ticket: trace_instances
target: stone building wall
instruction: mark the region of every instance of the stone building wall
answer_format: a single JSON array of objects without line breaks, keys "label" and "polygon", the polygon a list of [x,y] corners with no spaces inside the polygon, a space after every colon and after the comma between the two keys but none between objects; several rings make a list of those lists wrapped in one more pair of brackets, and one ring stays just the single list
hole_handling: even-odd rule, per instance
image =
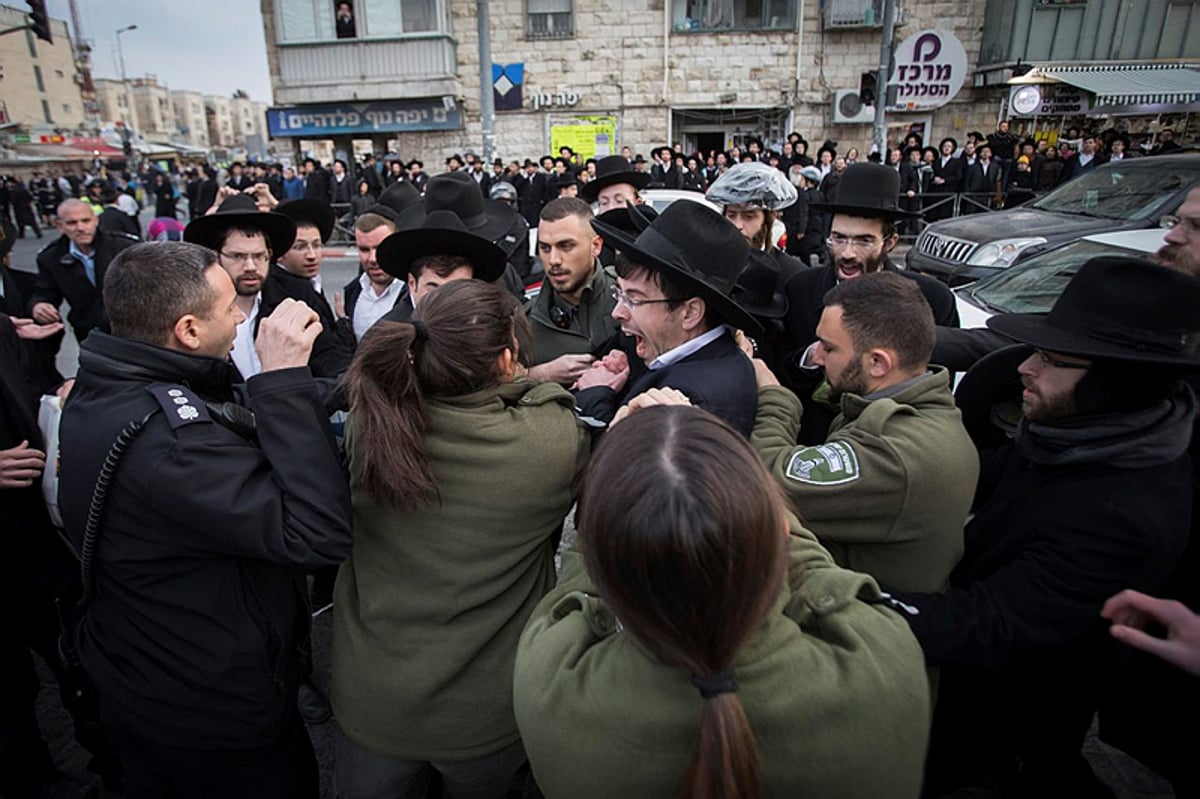
[{"label": "stone building wall", "polygon": [[[576,0],[574,39],[528,39],[525,35],[525,0],[498,0],[490,3],[492,60],[497,64],[525,63],[524,108],[496,113],[496,152],[502,158],[537,157],[548,148],[548,116],[614,114],[619,126],[616,148],[625,145],[648,156],[650,147],[667,143],[672,109],[745,109],[782,107],[792,111],[792,125],[815,146],[827,138],[837,140],[841,151],[855,145],[865,154],[871,143],[872,125],[833,124],[831,111],[834,89],[857,89],[862,72],[876,70],[880,53],[880,29],[823,30],[820,3],[804,2],[803,45],[798,59],[796,30],[710,33],[672,32],[665,37],[668,80],[664,81],[664,0]],[[474,0],[452,0],[451,13],[466,114],[466,128],[454,133],[405,134],[398,138],[404,156],[423,155],[431,172],[451,153],[480,149],[478,45]],[[906,0],[903,23],[896,28],[896,43],[919,30],[935,27],[955,33],[967,51],[969,70],[977,66],[985,0]],[[931,139],[951,135],[961,141],[968,129],[993,130],[999,113],[1001,92],[971,88],[969,81],[949,105],[927,114],[888,114],[889,124],[931,116]],[[574,106],[535,110],[530,99],[539,92],[557,93],[562,88],[573,89],[580,97]]]}]

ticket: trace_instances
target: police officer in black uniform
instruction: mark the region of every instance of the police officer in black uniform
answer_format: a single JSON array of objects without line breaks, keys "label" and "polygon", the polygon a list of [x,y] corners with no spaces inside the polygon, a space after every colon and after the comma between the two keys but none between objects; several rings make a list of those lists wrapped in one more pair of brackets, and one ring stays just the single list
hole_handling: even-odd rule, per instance
[{"label": "police officer in black uniform", "polygon": [[[109,266],[104,297],[113,333],[95,332],[81,346],[79,376],[62,415],[61,498],[66,531],[84,556],[84,591],[95,595],[71,637],[96,692],[100,720],[123,765],[127,799],[146,797],[318,797],[318,772],[312,747],[296,707],[302,646],[310,631],[303,573],[344,560],[351,548],[351,500],[328,422],[328,410],[306,363],[321,326],[315,311],[287,298],[261,325],[256,343],[263,371],[234,392],[234,370],[227,359],[241,315],[231,280],[211,250],[188,243],[155,243],[129,247]],[[89,506],[104,509],[92,527],[94,551],[88,556]]]}]

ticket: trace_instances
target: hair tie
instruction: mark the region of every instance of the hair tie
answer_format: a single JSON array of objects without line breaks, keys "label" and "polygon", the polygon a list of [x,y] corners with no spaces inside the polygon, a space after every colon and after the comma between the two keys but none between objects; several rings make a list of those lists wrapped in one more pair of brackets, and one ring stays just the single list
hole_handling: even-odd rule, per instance
[{"label": "hair tie", "polygon": [[417,320],[412,320],[410,323],[414,330],[414,342],[423,342],[428,340],[428,330],[422,322]]},{"label": "hair tie", "polygon": [[693,675],[691,679],[692,683],[699,691],[702,697],[707,700],[726,693],[734,693],[738,690],[732,669],[706,676]]}]

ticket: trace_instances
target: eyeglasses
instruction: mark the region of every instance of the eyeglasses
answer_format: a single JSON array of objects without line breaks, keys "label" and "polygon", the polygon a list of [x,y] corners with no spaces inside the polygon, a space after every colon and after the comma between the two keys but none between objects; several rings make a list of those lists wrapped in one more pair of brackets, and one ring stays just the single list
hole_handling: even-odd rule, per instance
[{"label": "eyeglasses", "polygon": [[291,246],[290,251],[298,253],[307,253],[320,254],[322,251],[322,245],[319,243],[315,244],[303,242],[296,242]]},{"label": "eyeglasses", "polygon": [[1196,217],[1180,217],[1176,215],[1165,215],[1160,218],[1159,223],[1161,228],[1170,230],[1182,224],[1185,231],[1190,235],[1195,235],[1200,234],[1200,218]]},{"label": "eyeglasses", "polygon": [[840,249],[848,247],[861,250],[867,250],[877,246],[880,240],[876,237],[872,236],[859,236],[849,237],[839,234],[834,233],[829,235],[826,242],[829,247],[835,249]]},{"label": "eyeglasses", "polygon": [[268,263],[270,259],[270,252],[244,253],[229,253],[221,250],[220,256],[225,259],[235,263],[249,261],[259,265],[264,265]]},{"label": "eyeglasses", "polygon": [[1064,361],[1056,358],[1039,349],[1036,354],[1043,365],[1052,366],[1063,369],[1088,370],[1092,368],[1092,364]]},{"label": "eyeglasses", "polygon": [[666,303],[670,303],[674,300],[666,299],[637,299],[631,298],[622,291],[618,286],[614,285],[611,289],[611,295],[618,305],[624,304],[632,310],[644,305]]}]

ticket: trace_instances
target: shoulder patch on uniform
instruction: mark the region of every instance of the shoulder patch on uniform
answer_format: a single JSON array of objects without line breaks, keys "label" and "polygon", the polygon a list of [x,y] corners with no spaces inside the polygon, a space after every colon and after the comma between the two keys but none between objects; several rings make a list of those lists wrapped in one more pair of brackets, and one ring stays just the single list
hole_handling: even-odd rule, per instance
[{"label": "shoulder patch on uniform", "polygon": [[858,458],[851,445],[845,442],[830,442],[822,445],[804,448],[793,453],[785,471],[785,477],[801,483],[815,485],[838,485],[855,481],[861,476]]},{"label": "shoulder patch on uniform", "polygon": [[172,384],[152,384],[146,388],[159,403],[170,426],[174,429],[190,424],[213,421],[204,402],[185,386]]}]

